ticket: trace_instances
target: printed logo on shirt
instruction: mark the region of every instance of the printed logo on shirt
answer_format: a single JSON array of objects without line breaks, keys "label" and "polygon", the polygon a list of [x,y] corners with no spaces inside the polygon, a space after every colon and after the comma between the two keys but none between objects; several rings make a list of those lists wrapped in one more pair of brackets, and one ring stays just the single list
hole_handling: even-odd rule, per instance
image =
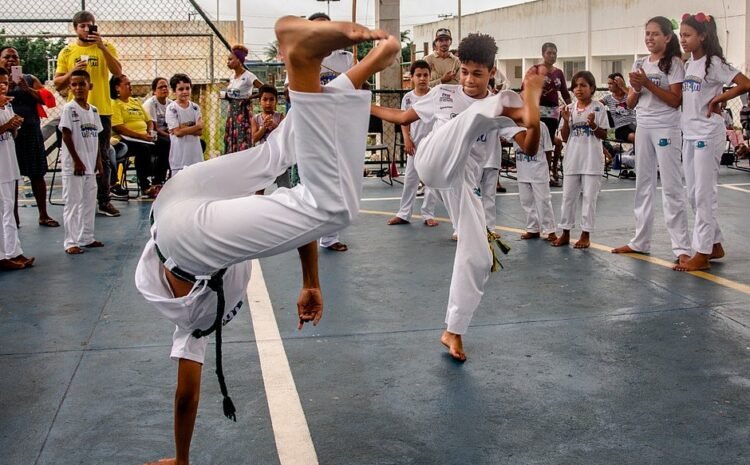
[{"label": "printed logo on shirt", "polygon": [[578,137],[586,137],[594,135],[594,130],[589,126],[587,122],[578,122],[573,124],[571,130],[571,135]]},{"label": "printed logo on shirt", "polygon": [[79,123],[80,121],[80,117],[78,113],[75,109],[72,109],[71,112],[71,121],[74,123]]},{"label": "printed logo on shirt", "polygon": [[477,138],[476,142],[486,143],[487,142],[487,138],[486,134],[482,134]]},{"label": "printed logo on shirt", "polygon": [[320,81],[321,85],[325,85],[329,83],[334,80],[337,76],[335,73],[331,72],[324,72],[326,73],[321,73],[320,77]]},{"label": "printed logo on shirt", "polygon": [[404,103],[406,107],[410,107],[412,103],[411,104],[411,99],[408,97],[406,97]]},{"label": "printed logo on shirt", "polygon": [[442,92],[440,97],[439,99],[439,103],[448,102],[448,103],[452,103],[454,102],[453,97],[450,93]]},{"label": "printed logo on shirt", "polygon": [[450,119],[452,119],[456,117],[457,115],[458,117],[458,113],[451,113],[450,115]]},{"label": "printed logo on shirt", "polygon": [[96,137],[98,138],[98,127],[94,124],[89,123],[85,123],[81,125],[81,134],[83,138]]},{"label": "printed logo on shirt", "polygon": [[538,159],[537,155],[531,156],[520,150],[516,150],[516,161],[519,162],[534,162],[538,161]]},{"label": "printed logo on shirt", "polygon": [[226,325],[236,316],[238,312],[241,308],[244,302],[240,301],[239,301],[233,309],[224,316],[222,322],[222,326]]},{"label": "printed logo on shirt", "polygon": [[[99,66],[99,61],[98,57],[93,56],[89,56],[87,62],[87,66],[92,66],[90,67],[98,68]],[[80,61],[81,60],[81,56],[77,57],[76,62]]]},{"label": "printed logo on shirt", "polygon": [[699,77],[691,75],[686,76],[683,82],[682,87],[683,92],[700,92],[702,87],[702,79]]},{"label": "printed logo on shirt", "polygon": [[655,86],[660,87],[661,87],[661,75],[657,74],[648,74],[647,77]]},{"label": "printed logo on shirt", "polygon": [[12,133],[11,131],[7,131],[1,134],[0,135],[0,142],[1,142],[12,139]]}]

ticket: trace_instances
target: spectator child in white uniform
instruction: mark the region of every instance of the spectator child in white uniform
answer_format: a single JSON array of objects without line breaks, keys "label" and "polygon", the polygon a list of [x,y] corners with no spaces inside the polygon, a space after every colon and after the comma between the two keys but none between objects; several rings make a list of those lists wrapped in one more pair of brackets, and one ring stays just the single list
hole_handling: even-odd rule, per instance
[{"label": "spectator child in white uniform", "polygon": [[64,249],[67,254],[80,254],[84,252],[83,248],[102,247],[103,243],[95,239],[94,232],[97,186],[95,173],[102,173],[101,159],[98,155],[98,135],[103,129],[98,111],[93,105],[87,103],[88,94],[91,87],[90,77],[85,70],[73,70],[69,86],[74,98],[63,107],[59,127],[62,133],[63,144],[61,149],[63,184],[63,198],[65,203],[63,215],[65,236]]},{"label": "spectator child in white uniform", "polygon": [[682,135],[679,122],[684,70],[677,36],[673,33],[671,21],[664,17],[654,17],[645,25],[645,43],[651,55],[636,60],[629,77],[631,85],[628,96],[628,106],[636,108],[637,128],[635,138],[635,152],[639,158],[636,164],[636,190],[634,202],[635,235],[627,245],[612,249],[612,253],[650,253],[653,230],[653,204],[657,189],[657,180],[661,178],[663,215],[671,241],[672,251],[676,258],[684,263],[690,256],[690,242],[688,232],[687,198],[682,180],[681,152],[682,148]]},{"label": "spectator child in white uniform", "polygon": [[513,141],[516,158],[516,173],[519,191],[520,203],[526,214],[526,232],[521,235],[521,239],[539,238],[542,234],[546,235],[546,241],[553,241],[557,239],[555,231],[556,227],[554,214],[551,199],[549,170],[547,161],[549,153],[555,149],[546,125],[540,125],[541,137],[538,150],[533,156],[524,152],[516,140],[523,136],[520,134],[516,135]]},{"label": "spectator child in white uniform", "polygon": [[587,71],[580,71],[573,76],[571,89],[578,100],[562,109],[563,123],[561,131],[562,138],[567,144],[563,165],[565,177],[563,185],[563,196],[560,227],[563,231],[560,237],[550,244],[556,247],[567,245],[570,241],[570,231],[575,225],[577,204],[582,192],[581,221],[581,235],[574,248],[588,248],[590,244],[590,233],[594,230],[596,204],[601,184],[601,177],[604,167],[603,140],[606,136],[609,125],[605,107],[600,102],[591,100],[596,87],[594,75]]},{"label": "spectator child in white uniform", "polygon": [[21,269],[32,266],[34,262],[34,257],[24,258],[19,238],[13,211],[16,197],[16,183],[21,177],[15,150],[14,135],[16,131],[23,124],[23,118],[15,114],[7,96],[9,77],[8,72],[4,67],[0,67],[0,221],[2,222],[0,234],[0,269],[10,270]]},{"label": "spectator child in white uniform", "polygon": [[496,195],[499,178],[499,172],[502,162],[502,152],[501,139],[511,141],[516,134],[523,132],[523,128],[517,127],[504,128],[482,135],[475,143],[471,149],[484,151],[483,159],[487,160],[478,175],[479,181],[478,185],[482,201],[485,219],[485,224],[488,230],[496,238],[501,237],[496,231],[496,219],[497,215],[496,202]]},{"label": "spectator child in white uniform", "polygon": [[[539,101],[544,76],[529,73],[524,104],[515,92],[505,91],[497,95],[489,95],[488,82],[495,72],[494,61],[497,47],[491,35],[469,34],[459,45],[461,85],[437,85],[408,111],[373,106],[372,111],[374,115],[392,123],[404,125],[420,120],[428,124],[434,123],[432,132],[423,139],[415,157],[416,169],[426,186],[438,189],[443,196],[458,232],[458,241],[451,283],[446,320],[447,327],[440,340],[448,348],[450,356],[459,361],[466,361],[461,337],[467,331],[474,312],[479,304],[490,272],[494,265],[494,250],[489,242],[481,200],[476,194],[479,173],[486,162],[486,152],[472,150],[473,146],[482,135],[502,127],[515,127],[513,120],[522,121],[527,128],[524,149],[535,154],[539,139]],[[505,118],[500,115],[510,116],[514,119]]]},{"label": "spectator child in white uniform", "polygon": [[[207,345],[206,335],[216,331],[217,371],[222,392],[225,415],[234,419],[234,406],[228,396],[220,357],[222,325],[236,313],[245,297],[249,273],[249,260],[274,255],[298,248],[302,265],[303,287],[298,301],[299,329],[306,322],[316,323],[321,319],[323,307],[317,268],[317,238],[345,226],[358,212],[371,93],[356,89],[372,74],[388,67],[401,49],[398,39],[353,23],[316,23],[294,17],[285,17],[276,22],[276,32],[290,72],[290,89],[295,103],[287,117],[265,143],[247,151],[230,154],[188,167],[165,184],[152,209],[152,236],[145,248],[136,271],[136,286],[145,298],[177,326],[173,338],[172,357],[179,359],[174,424],[177,457],[158,463],[177,464],[189,463],[189,450],[200,397],[201,370]],[[364,41],[386,38],[364,60],[322,90],[319,79],[320,62],[330,51]],[[280,189],[267,196],[254,195],[256,190],[271,183],[277,175],[297,161],[303,183],[292,189]]]},{"label": "spectator child in white uniform", "polygon": [[173,176],[186,167],[203,161],[203,154],[200,139],[203,128],[203,122],[200,107],[196,104],[190,101],[191,81],[187,75],[179,73],[170,78],[170,85],[176,96],[176,100],[167,107],[166,121],[170,134],[170,154],[169,158],[170,168]]},{"label": "spectator child in white uniform", "polygon": [[[726,144],[724,121],[720,113],[720,104],[747,92],[750,88],[750,80],[726,62],[718,38],[715,18],[701,13],[694,15],[684,14],[680,29],[680,37],[683,51],[692,55],[685,64],[685,79],[683,83],[683,95],[681,124],[683,135],[683,166],[688,192],[688,200],[695,214],[692,244],[694,254],[687,262],[676,265],[674,269],[680,271],[704,270],[710,268],[709,260],[723,258],[722,233],[718,223],[718,176],[721,156]],[[723,87],[733,83],[737,85],[722,93]]]},{"label": "spectator child in white uniform", "polygon": [[[412,212],[420,180],[415,168],[414,159],[416,149],[423,138],[429,133],[432,127],[418,120],[408,125],[401,126],[407,160],[406,172],[404,179],[404,186],[398,213],[387,221],[387,225],[408,224],[411,220]],[[411,65],[410,70],[413,90],[404,95],[401,104],[401,109],[405,111],[410,108],[430,91],[429,82],[431,71],[429,64],[423,60],[417,60]],[[440,225],[435,218],[435,208],[437,201],[437,194],[431,189],[426,187],[424,193],[421,212],[425,226],[434,227]]]}]

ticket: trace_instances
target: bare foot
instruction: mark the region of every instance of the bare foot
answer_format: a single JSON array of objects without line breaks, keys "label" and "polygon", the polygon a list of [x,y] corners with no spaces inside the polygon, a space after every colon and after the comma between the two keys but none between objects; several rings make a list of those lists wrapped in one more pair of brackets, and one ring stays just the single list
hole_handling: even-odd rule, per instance
[{"label": "bare foot", "polygon": [[549,244],[554,247],[559,247],[567,245],[570,243],[570,234],[568,230],[564,230],[561,236]]},{"label": "bare foot", "polygon": [[725,256],[725,252],[723,248],[721,243],[715,243],[713,246],[712,252],[710,256],[710,259],[720,259],[724,257]]},{"label": "bare foot", "polygon": [[578,241],[574,244],[574,248],[579,249],[585,249],[590,247],[590,234],[587,232],[583,231]]},{"label": "bare foot", "polygon": [[710,269],[710,255],[706,254],[696,253],[693,257],[683,264],[674,265],[673,270],[678,271],[687,272],[705,270]]},{"label": "bare foot", "polygon": [[69,254],[73,255],[77,254],[81,254],[85,252],[83,249],[77,246],[72,246],[65,250],[66,253]]},{"label": "bare foot", "polygon": [[627,245],[626,245],[611,249],[611,253],[615,254],[632,253],[641,253],[639,252],[634,250]]},{"label": "bare foot", "polygon": [[462,340],[462,336],[458,334],[455,334],[445,330],[441,337],[441,342],[448,350],[451,357],[456,360],[461,362],[465,362],[467,358],[465,353],[463,349]]},{"label": "bare foot", "polygon": [[424,224],[428,227],[435,227],[439,226],[439,222],[433,218],[429,218],[424,220]]},{"label": "bare foot", "polygon": [[679,265],[684,265],[688,262],[691,257],[689,255],[685,254],[682,254],[678,256],[676,263]]},{"label": "bare foot", "polygon": [[176,465],[176,462],[177,463],[175,458],[167,458],[165,459],[161,459],[157,461],[153,462],[149,462],[143,465]]},{"label": "bare foot", "polygon": [[519,237],[523,240],[527,240],[531,239],[540,238],[541,236],[539,232],[525,232]]},{"label": "bare foot", "polygon": [[557,236],[556,233],[553,232],[548,235],[545,240],[549,242],[552,242],[557,240]]},{"label": "bare foot", "polygon": [[410,222],[404,219],[397,216],[395,216],[391,218],[387,221],[388,226],[389,225],[393,225],[410,224]]},{"label": "bare foot", "polygon": [[334,21],[310,21],[294,16],[286,16],[279,19],[275,25],[275,32],[280,44],[281,51],[285,58],[294,64],[301,60],[303,65],[311,59],[316,59],[320,61],[332,52],[364,41],[385,39],[390,36],[383,30],[371,30],[364,26],[355,23]]}]

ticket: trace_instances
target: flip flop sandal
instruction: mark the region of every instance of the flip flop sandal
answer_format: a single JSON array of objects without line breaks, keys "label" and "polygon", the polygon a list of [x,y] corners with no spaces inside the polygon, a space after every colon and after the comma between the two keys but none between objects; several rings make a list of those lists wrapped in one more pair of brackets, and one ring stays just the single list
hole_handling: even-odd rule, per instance
[{"label": "flip flop sandal", "polygon": [[84,250],[79,247],[75,246],[74,246],[65,250],[66,254],[70,254],[72,255],[77,254],[81,254],[85,252]]},{"label": "flip flop sandal", "polygon": [[104,247],[104,244],[100,241],[96,240],[91,243],[83,246],[83,247],[88,248],[97,248]]},{"label": "flip flop sandal", "polygon": [[58,227],[60,226],[59,222],[51,218],[46,218],[48,219],[40,219],[39,221],[39,225],[42,226],[54,228],[54,227]]},{"label": "flip flop sandal", "polygon": [[397,225],[410,224],[410,222],[402,218],[398,217],[394,217],[390,219],[387,222],[388,225]]},{"label": "flip flop sandal", "polygon": [[344,244],[340,242],[337,242],[326,248],[333,251],[338,252],[346,252],[349,248]]}]

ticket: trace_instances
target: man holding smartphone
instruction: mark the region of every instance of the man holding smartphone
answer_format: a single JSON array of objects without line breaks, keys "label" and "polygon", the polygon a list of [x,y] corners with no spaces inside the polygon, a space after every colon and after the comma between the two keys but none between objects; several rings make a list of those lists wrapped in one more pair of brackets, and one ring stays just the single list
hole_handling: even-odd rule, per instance
[{"label": "man holding smartphone", "polygon": [[[80,11],[73,16],[73,24],[77,38],[75,42],[69,44],[59,52],[54,84],[57,90],[61,91],[68,88],[72,72],[78,69],[86,70],[90,74],[93,87],[89,93],[88,102],[96,107],[100,116],[103,129],[99,134],[99,157],[107,156],[109,147],[111,134],[111,125],[112,105],[109,93],[109,82],[110,74],[119,77],[122,73],[122,68],[117,56],[117,51],[113,45],[102,40],[97,28],[94,15],[87,11]],[[97,179],[97,190],[98,212],[106,216],[119,216],[120,212],[110,203],[110,168],[109,163],[102,163],[104,170]],[[72,93],[68,93],[68,100],[72,100]]]}]

